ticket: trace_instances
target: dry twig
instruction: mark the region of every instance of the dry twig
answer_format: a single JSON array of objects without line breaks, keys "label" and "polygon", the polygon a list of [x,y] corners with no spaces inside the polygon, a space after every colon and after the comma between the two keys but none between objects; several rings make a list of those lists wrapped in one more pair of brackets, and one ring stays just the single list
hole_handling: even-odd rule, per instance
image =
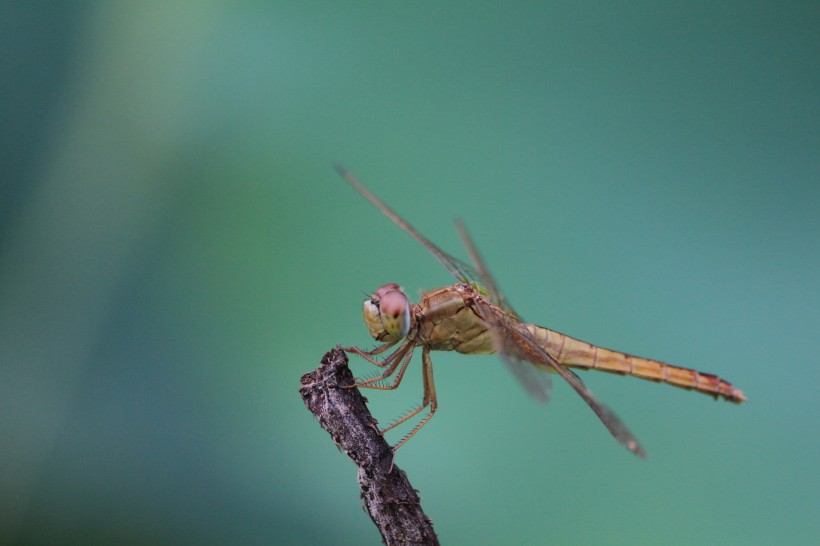
[{"label": "dry twig", "polygon": [[302,376],[300,393],[306,406],[330,435],[335,444],[358,466],[358,479],[365,504],[370,515],[388,546],[404,544],[437,545],[438,541],[431,522],[421,509],[418,493],[409,483],[406,473],[393,464],[393,451],[380,433],[376,422],[366,406],[366,401],[357,388],[353,387],[353,377],[347,365],[348,358],[339,346],[324,355],[320,366],[315,370]]}]

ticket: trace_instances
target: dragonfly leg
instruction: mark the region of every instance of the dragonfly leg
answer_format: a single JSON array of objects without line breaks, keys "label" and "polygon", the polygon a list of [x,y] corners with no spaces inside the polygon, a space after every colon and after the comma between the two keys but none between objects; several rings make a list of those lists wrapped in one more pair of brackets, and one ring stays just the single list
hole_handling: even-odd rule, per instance
[{"label": "dragonfly leg", "polygon": [[[395,352],[385,359],[385,363],[392,361],[384,373],[371,378],[356,382],[353,386],[383,390],[392,390],[397,388],[403,377],[413,354],[414,347],[412,343],[408,343],[403,345]],[[393,382],[389,385],[379,385],[378,383],[391,376],[398,367],[399,372]]]},{"label": "dragonfly leg", "polygon": [[346,347],[341,348],[346,352],[356,354],[371,363],[379,367],[386,367],[389,363],[389,361],[392,356],[380,361],[372,357],[379,355],[395,345],[399,341],[397,340],[385,343],[374,349],[366,351],[356,346]]},{"label": "dragonfly leg", "polygon": [[430,349],[425,346],[422,353],[423,373],[424,397],[421,405],[390,425],[381,432],[383,433],[406,421],[420,412],[425,408],[429,406],[429,412],[405,437],[392,448],[394,452],[410,439],[414,435],[432,418],[437,409],[437,398],[433,379],[432,366],[432,361],[430,357]]}]

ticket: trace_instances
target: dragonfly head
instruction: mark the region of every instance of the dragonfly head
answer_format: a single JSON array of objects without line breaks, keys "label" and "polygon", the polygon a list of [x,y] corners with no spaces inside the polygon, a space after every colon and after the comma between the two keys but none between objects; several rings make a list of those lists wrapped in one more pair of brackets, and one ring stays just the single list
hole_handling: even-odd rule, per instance
[{"label": "dragonfly head", "polygon": [[407,335],[412,324],[411,305],[406,295],[396,283],[388,283],[378,288],[369,298],[364,301],[363,310],[364,318],[371,335],[375,340],[384,342],[395,341]]}]

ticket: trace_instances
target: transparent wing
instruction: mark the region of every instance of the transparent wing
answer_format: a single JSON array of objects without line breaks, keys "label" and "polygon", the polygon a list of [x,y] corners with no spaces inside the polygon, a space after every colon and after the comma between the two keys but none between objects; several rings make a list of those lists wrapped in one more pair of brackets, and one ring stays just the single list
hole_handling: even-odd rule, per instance
[{"label": "transparent wing", "polygon": [[423,235],[397,214],[387,205],[371,192],[348,171],[342,166],[338,164],[334,166],[337,172],[350,184],[397,225],[427,249],[458,281],[469,284],[476,271],[471,266],[447,254]]},{"label": "transparent wing", "polygon": [[534,366],[527,362],[517,359],[508,357],[505,353],[499,353],[499,355],[510,371],[529,395],[540,403],[545,403],[550,400],[552,393],[552,382],[550,377],[546,370]]},{"label": "transparent wing", "polygon": [[[448,254],[428,239],[413,227],[373,193],[340,164],[335,164],[334,168],[344,179],[398,226],[426,248],[451,274],[455,279],[462,283],[474,285],[477,289],[483,289],[487,282],[492,282],[492,279],[487,279],[471,265]],[[496,287],[488,289],[488,296],[491,301],[515,315],[514,311],[508,307],[501,293]],[[461,221],[456,221],[457,225],[461,225]]]},{"label": "transparent wing", "polygon": [[[538,344],[523,322],[515,315],[509,314],[509,305],[504,311],[486,302],[477,300],[477,309],[483,320],[490,326],[490,330],[496,350],[513,369],[522,360],[555,372],[565,379],[590,407],[617,441],[633,453],[642,458],[646,458],[646,453],[631,432],[615,413],[597,399],[578,376],[560,364]],[[495,295],[496,301],[503,301],[493,281],[463,223],[458,223],[459,232],[480,276],[484,281],[485,288]]]},{"label": "transparent wing", "polygon": [[457,228],[462,239],[475,266],[474,270],[477,279],[480,279],[480,283],[486,290],[489,294],[491,301],[500,307],[509,315],[521,320],[519,315],[513,310],[500,290],[497,283],[489,272],[479,254],[471,239],[463,221],[457,218],[456,223]]}]

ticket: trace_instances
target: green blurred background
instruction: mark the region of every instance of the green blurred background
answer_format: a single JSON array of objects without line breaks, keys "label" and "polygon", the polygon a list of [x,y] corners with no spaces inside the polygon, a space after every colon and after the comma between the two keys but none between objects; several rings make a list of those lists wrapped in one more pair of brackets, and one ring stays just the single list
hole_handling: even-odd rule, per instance
[{"label": "green blurred background", "polygon": [[[435,354],[440,412],[398,455],[445,544],[806,544],[820,538],[820,448],[817,345],[820,322],[820,13],[816,2],[517,2],[208,2],[3,2],[0,20],[2,136],[0,162],[0,543],[38,544],[376,544],[380,539],[360,504],[354,466],[335,449],[298,397],[299,380],[335,343],[371,345],[360,315],[363,296],[384,282],[400,282],[411,294],[452,282],[438,264],[337,177],[330,165],[339,160],[439,245],[464,258],[452,219],[463,217],[510,300],[527,319],[609,347],[721,374],[746,392],[750,402],[739,407],[668,387],[605,374],[583,374],[591,389],[617,411],[651,453],[644,463],[617,445],[568,386],[557,384],[551,405],[540,407],[528,399],[495,358]],[[421,399],[416,363],[394,393],[367,393],[375,415],[385,423]],[[359,359],[354,372],[372,371]]]}]

